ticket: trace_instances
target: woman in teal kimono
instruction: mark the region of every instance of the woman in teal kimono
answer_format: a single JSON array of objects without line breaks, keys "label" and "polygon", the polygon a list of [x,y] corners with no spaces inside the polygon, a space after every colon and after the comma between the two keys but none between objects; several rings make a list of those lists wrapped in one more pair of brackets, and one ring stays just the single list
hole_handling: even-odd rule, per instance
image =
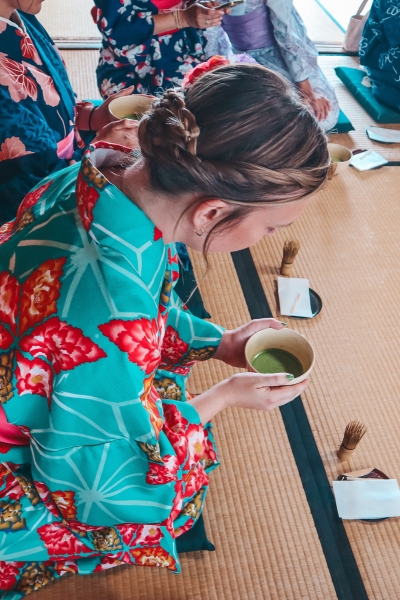
[{"label": "woman in teal kimono", "polygon": [[[42,0],[0,0],[0,220],[0,225],[15,217],[18,206],[28,191],[39,183],[43,178],[68,166],[72,160],[80,160],[85,146],[81,133],[87,143],[94,135],[89,130],[97,131],[110,122],[107,103],[96,109],[91,103],[77,103],[62,58],[52,40],[35,16],[41,9]],[[122,91],[121,96],[133,93],[131,89]]]},{"label": "woman in teal kimono", "polygon": [[194,362],[215,358],[237,367],[245,367],[244,345],[251,334],[266,327],[283,328],[275,319],[260,319],[230,332],[193,316],[176,298],[173,289],[179,273],[174,241],[178,240],[199,251],[233,251],[243,248],[293,221],[307,206],[318,189],[325,183],[329,162],[325,135],[282,77],[260,66],[226,65],[209,72],[195,69],[183,89],[165,92],[139,124],[140,157],[133,159],[129,149],[102,141],[88,148],[81,162],[42,181],[22,202],[16,219],[0,229],[0,453],[0,587],[3,599],[18,599],[66,573],[85,574],[123,564],[165,567],[176,573],[180,570],[175,539],[194,526],[202,510],[210,471],[219,465],[209,420],[228,405],[270,410],[295,398],[309,383],[287,386],[292,374],[265,375],[241,372],[192,399],[187,389],[187,379]]}]

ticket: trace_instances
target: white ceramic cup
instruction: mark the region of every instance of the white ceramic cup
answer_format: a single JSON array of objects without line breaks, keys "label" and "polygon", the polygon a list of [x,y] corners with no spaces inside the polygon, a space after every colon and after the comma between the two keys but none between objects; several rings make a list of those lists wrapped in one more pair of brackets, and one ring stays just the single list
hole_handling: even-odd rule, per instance
[{"label": "white ceramic cup", "polygon": [[111,115],[117,119],[121,119],[127,115],[135,114],[141,117],[144,113],[150,109],[155,98],[155,97],[147,95],[138,95],[133,95],[117,98],[111,101],[108,108]]},{"label": "white ceramic cup", "polygon": [[[353,152],[344,146],[338,144],[332,143],[328,143],[328,150],[331,157],[332,165],[332,172],[331,176],[336,175],[342,172],[348,167],[353,156]],[[332,156],[333,157],[341,159],[341,162],[336,162],[332,160]]]},{"label": "white ceramic cup", "polygon": [[261,351],[273,348],[285,350],[295,356],[300,362],[303,368],[303,375],[288,381],[286,385],[294,385],[301,382],[307,378],[314,367],[315,357],[313,348],[306,338],[295,331],[288,329],[277,330],[270,328],[259,331],[249,338],[245,347],[245,354],[248,371],[257,372],[251,364],[256,355]]}]

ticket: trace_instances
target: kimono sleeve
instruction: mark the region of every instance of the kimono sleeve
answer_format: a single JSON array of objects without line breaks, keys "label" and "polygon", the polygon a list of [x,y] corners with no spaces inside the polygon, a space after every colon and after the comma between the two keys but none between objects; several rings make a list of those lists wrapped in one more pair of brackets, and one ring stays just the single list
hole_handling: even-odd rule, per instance
[{"label": "kimono sleeve", "polygon": [[194,316],[187,310],[174,307],[169,310],[166,322],[166,326],[161,353],[162,354],[159,369],[170,371],[178,374],[187,375],[195,362],[207,360],[214,355],[221,341],[224,329],[217,325]]},{"label": "kimono sleeve", "polygon": [[292,80],[297,83],[306,80],[311,76],[317,65],[318,53],[314,45],[308,37],[306,29],[299,15],[293,6],[293,0],[267,0],[267,5],[270,9],[271,19],[273,25],[275,38]]},{"label": "kimono sleeve", "polygon": [[[97,9],[93,9],[92,14],[103,37],[107,45],[110,45],[115,53],[124,56],[129,60],[130,55],[135,56],[136,52],[141,52],[145,49],[140,47],[150,45],[154,30],[154,22],[152,16],[158,12],[157,8],[146,0],[97,0],[95,2]],[[135,60],[133,64],[137,64]]]}]

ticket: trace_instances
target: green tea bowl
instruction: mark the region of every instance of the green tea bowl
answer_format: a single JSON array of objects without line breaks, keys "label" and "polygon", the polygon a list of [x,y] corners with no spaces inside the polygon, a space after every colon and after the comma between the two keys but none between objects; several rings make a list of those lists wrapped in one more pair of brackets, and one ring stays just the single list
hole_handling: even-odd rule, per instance
[{"label": "green tea bowl", "polygon": [[302,369],[302,373],[291,381],[287,381],[286,385],[294,385],[306,380],[314,367],[315,359],[315,355],[313,347],[304,336],[293,330],[287,329],[283,329],[277,330],[269,328],[257,332],[248,339],[245,348],[245,355],[248,370],[252,372],[260,372],[255,369],[252,364],[255,358],[263,351],[272,349],[289,353],[300,362]]}]

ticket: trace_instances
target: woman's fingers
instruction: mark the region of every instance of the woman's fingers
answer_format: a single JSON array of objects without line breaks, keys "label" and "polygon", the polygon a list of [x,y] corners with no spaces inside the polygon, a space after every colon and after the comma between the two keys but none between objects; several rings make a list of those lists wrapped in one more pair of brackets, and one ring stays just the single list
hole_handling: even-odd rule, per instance
[{"label": "woman's fingers", "polygon": [[300,383],[292,386],[287,386],[281,387],[271,388],[269,394],[269,406],[267,410],[271,410],[276,407],[281,406],[294,400],[298,396],[302,394],[307,388],[311,380],[308,379]]}]

